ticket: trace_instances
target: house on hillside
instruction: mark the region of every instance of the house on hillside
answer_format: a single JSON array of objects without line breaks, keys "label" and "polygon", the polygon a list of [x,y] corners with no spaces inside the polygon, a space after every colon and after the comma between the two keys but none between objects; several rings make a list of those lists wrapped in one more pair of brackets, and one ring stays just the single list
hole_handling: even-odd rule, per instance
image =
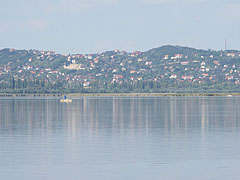
[{"label": "house on hillside", "polygon": [[193,80],[194,78],[195,77],[190,75],[188,76],[182,76],[182,79],[185,80]]}]

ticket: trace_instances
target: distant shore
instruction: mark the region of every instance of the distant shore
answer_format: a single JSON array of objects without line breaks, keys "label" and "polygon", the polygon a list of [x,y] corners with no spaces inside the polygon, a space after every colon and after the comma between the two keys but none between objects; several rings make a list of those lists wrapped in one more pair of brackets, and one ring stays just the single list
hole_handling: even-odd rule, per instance
[{"label": "distant shore", "polygon": [[229,96],[227,97],[236,96],[240,96],[240,93],[65,93],[45,94],[38,93],[34,94],[24,94],[6,93],[0,93],[0,97],[61,97],[64,95],[68,96],[69,97],[91,96],[123,96],[128,97],[126,96],[135,97],[152,97],[171,96]]}]

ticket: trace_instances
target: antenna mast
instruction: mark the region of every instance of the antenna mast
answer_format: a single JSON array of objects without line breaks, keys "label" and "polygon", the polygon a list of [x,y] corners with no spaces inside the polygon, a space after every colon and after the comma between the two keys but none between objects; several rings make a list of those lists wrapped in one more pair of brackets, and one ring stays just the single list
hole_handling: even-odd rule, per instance
[{"label": "antenna mast", "polygon": [[225,52],[227,49],[227,37],[225,37]]}]

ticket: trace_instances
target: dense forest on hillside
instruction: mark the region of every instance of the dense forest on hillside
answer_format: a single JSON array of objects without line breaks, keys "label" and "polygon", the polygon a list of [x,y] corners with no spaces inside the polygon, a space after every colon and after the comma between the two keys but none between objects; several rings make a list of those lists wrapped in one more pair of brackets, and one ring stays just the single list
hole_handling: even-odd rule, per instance
[{"label": "dense forest on hillside", "polygon": [[173,46],[163,46],[144,52],[137,51],[132,53],[118,50],[109,51],[97,54],[73,54],[65,55],[57,54],[52,51],[25,50],[5,49],[0,50],[0,92],[9,93],[105,93],[126,93],[130,92],[165,93],[177,92],[182,93],[201,93],[205,92],[209,93],[228,92],[240,92],[239,86],[240,82],[240,52],[236,50],[219,51],[209,50],[201,50],[187,47]]}]

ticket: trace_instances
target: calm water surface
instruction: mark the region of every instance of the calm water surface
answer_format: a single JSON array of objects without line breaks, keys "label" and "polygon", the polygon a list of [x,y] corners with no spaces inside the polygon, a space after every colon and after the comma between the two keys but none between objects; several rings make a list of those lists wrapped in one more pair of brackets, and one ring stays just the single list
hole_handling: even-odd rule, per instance
[{"label": "calm water surface", "polygon": [[240,97],[140,97],[80,97],[73,100],[71,104],[60,103],[58,99],[48,98],[0,98],[0,180],[129,180],[240,180],[240,101]]}]

